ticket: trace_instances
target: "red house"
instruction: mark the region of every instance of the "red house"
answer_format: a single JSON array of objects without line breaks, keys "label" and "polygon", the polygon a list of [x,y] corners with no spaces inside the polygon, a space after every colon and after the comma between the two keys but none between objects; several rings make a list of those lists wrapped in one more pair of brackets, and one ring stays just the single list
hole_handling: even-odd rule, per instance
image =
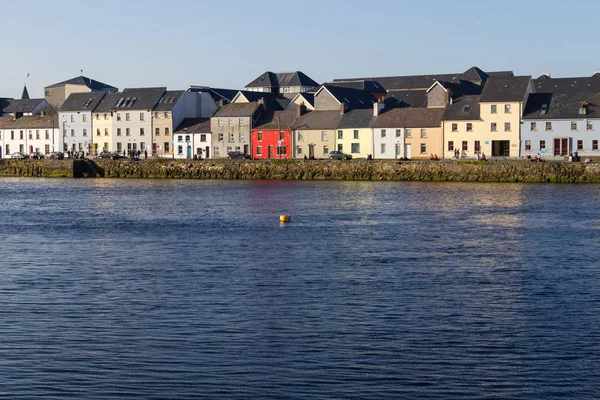
[{"label": "red house", "polygon": [[292,159],[292,127],[296,119],[297,114],[296,111],[278,111],[266,110],[254,126],[252,130],[252,135],[251,142],[253,159]]}]

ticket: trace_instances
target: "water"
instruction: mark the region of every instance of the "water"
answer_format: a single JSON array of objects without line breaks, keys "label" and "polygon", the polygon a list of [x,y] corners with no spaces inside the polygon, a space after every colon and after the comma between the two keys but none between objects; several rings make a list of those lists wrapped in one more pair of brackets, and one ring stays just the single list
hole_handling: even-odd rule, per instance
[{"label": "water", "polygon": [[[600,397],[600,264],[599,260],[600,186],[402,183],[0,179],[0,398],[38,399],[165,398],[414,399],[595,399]],[[292,223],[280,227],[278,216],[291,213]]]}]

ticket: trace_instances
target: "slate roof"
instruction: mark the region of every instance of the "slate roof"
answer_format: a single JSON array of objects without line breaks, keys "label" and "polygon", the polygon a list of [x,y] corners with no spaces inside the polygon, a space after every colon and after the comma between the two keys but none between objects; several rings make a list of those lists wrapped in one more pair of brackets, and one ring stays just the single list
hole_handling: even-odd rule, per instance
[{"label": "slate roof", "polygon": [[113,107],[123,95],[118,92],[116,93],[107,93],[96,107],[94,111],[96,113],[107,113],[114,109]]},{"label": "slate roof", "polygon": [[53,115],[39,116],[25,116],[15,119],[11,116],[7,117],[0,117],[0,129],[50,129],[59,127],[58,117],[57,113]]},{"label": "slate roof", "polygon": [[235,89],[213,88],[205,86],[190,86],[186,91],[193,92],[199,92],[208,93],[217,104],[220,100],[224,100],[228,103],[232,101],[239,92],[239,90]]},{"label": "slate roof", "polygon": [[324,130],[337,129],[343,116],[339,111],[311,111],[297,118],[293,126],[293,130]]},{"label": "slate roof", "polygon": [[174,91],[166,91],[163,95],[159,100],[157,105],[154,108],[155,111],[172,111],[175,106],[184,92],[183,90],[176,90]]},{"label": "slate roof", "polygon": [[279,129],[284,130],[290,130],[294,124],[297,116],[295,111],[281,111],[265,110],[255,125],[254,124],[253,130],[275,130]]},{"label": "slate roof", "polygon": [[481,95],[480,102],[503,102],[524,101],[525,95],[531,80],[531,76],[517,76],[519,77],[497,78],[490,78],[487,80]]},{"label": "slate roof", "polygon": [[427,94],[426,90],[423,89],[419,90],[393,90],[389,91],[385,98],[384,103],[388,109],[391,108],[418,107],[426,107],[427,99]]},{"label": "slate roof", "polygon": [[260,104],[256,102],[252,102],[248,103],[233,103],[227,104],[219,108],[213,117],[252,117],[255,113],[260,107]]},{"label": "slate roof", "polygon": [[373,127],[376,128],[409,128],[432,127],[441,127],[441,119],[445,109],[439,108],[396,108],[398,109],[385,110],[376,118]]},{"label": "slate roof", "polygon": [[106,93],[104,92],[91,92],[89,93],[72,93],[62,105],[59,111],[93,111],[96,107],[102,100]]},{"label": "slate roof", "polygon": [[211,129],[210,118],[185,118],[179,126],[175,132],[176,133],[194,134],[203,133],[211,133]]},{"label": "slate roof", "polygon": [[346,110],[367,108],[372,109],[373,103],[377,103],[377,98],[369,92],[362,90],[336,86],[327,85],[323,85],[322,88],[328,91],[338,102],[346,104]]},{"label": "slate roof", "polygon": [[371,128],[375,118],[373,115],[373,109],[355,109],[345,113],[342,118],[338,126],[338,129],[365,128]]},{"label": "slate roof", "polygon": [[124,89],[123,92],[120,92],[120,96],[116,104],[112,108],[112,110],[151,110],[155,107],[162,96],[166,92],[166,87],[158,87],[154,88],[132,88]]},{"label": "slate roof", "polygon": [[[600,118],[600,93],[580,92],[582,93],[538,93],[530,94],[526,105],[524,111],[523,119],[541,119],[545,120],[554,119],[573,119]],[[578,114],[583,103],[588,103],[587,114]],[[547,105],[547,109],[545,113],[542,112],[542,105]]]},{"label": "slate roof", "polygon": [[367,91],[371,93],[386,94],[387,90],[380,84],[378,82],[367,80],[345,81],[339,80],[337,81],[330,82],[323,84],[330,86],[336,86]]},{"label": "slate roof", "polygon": [[4,113],[31,113],[36,108],[41,105],[39,104],[46,101],[44,99],[13,99],[9,100],[9,104],[4,109]]},{"label": "slate roof", "polygon": [[466,95],[447,105],[443,115],[442,120],[447,121],[461,120],[472,121],[480,120],[480,95]]},{"label": "slate roof", "polygon": [[301,71],[287,72],[281,72],[275,73],[267,71],[251,82],[245,87],[272,87],[276,88],[290,86],[302,86],[313,87],[320,85]]},{"label": "slate roof", "polygon": [[594,92],[600,92],[600,76],[596,75],[589,77],[552,78],[547,75],[543,75],[533,81],[536,92],[541,93],[571,93]]},{"label": "slate roof", "polygon": [[291,101],[292,100],[272,93],[261,92],[245,91],[238,91],[250,102],[259,102],[263,99],[265,108],[273,110],[278,111],[284,110]]},{"label": "slate roof", "polygon": [[11,100],[14,100],[11,98],[0,98],[0,115],[4,109],[4,108],[8,106]]},{"label": "slate roof", "polygon": [[69,84],[72,85],[80,85],[85,86],[89,88],[94,91],[117,91],[117,88],[103,83],[89,78],[84,76],[77,76],[77,77],[61,82],[48,86],[47,88],[57,87]]}]

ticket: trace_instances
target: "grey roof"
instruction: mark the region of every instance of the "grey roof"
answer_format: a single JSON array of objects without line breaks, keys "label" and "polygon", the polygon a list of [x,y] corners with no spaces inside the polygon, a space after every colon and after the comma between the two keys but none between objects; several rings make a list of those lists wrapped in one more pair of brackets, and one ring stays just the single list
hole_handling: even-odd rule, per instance
[{"label": "grey roof", "polygon": [[373,127],[376,128],[400,128],[441,127],[441,121],[444,110],[443,108],[398,108],[396,109],[386,110],[384,109],[375,120]]},{"label": "grey roof", "polygon": [[338,102],[346,104],[346,110],[357,109],[362,109],[367,108],[372,109],[374,103],[378,102],[376,97],[375,97],[369,92],[362,90],[336,86],[326,85],[321,86],[328,91]]},{"label": "grey roof", "polygon": [[186,91],[195,92],[199,92],[208,93],[217,104],[219,101],[223,100],[227,103],[231,102],[240,91],[240,90],[236,89],[214,88],[206,86],[190,86]]},{"label": "grey roof", "polygon": [[480,98],[480,102],[501,102],[524,101],[525,95],[531,81],[531,76],[516,76],[518,77],[498,78],[489,78],[486,82]]},{"label": "grey roof", "polygon": [[339,111],[311,111],[297,118],[293,126],[293,130],[306,130],[329,129],[337,129],[343,116]]},{"label": "grey roof", "polygon": [[59,111],[94,111],[105,95],[105,92],[90,92],[88,93],[72,93],[62,105]]},{"label": "grey roof", "polygon": [[111,108],[114,110],[152,110],[157,105],[159,100],[166,91],[166,87],[158,87],[154,88],[129,88],[120,93],[120,97],[116,104]]},{"label": "grey roof", "polygon": [[240,91],[249,102],[260,102],[262,99],[265,108],[270,109],[275,111],[279,111],[284,110],[291,101],[292,100],[272,93],[261,92],[247,91]]},{"label": "grey roof", "polygon": [[480,95],[466,95],[447,105],[443,115],[442,120],[446,121],[463,120],[470,120],[472,121],[480,119]]},{"label": "grey roof", "polygon": [[160,99],[154,109],[156,111],[172,111],[175,106],[184,92],[183,90],[177,90],[175,91],[166,91]]},{"label": "grey roof", "polygon": [[17,118],[9,117],[0,117],[0,129],[45,129],[58,128],[59,126],[58,117],[57,113],[53,115],[37,116],[25,116]]},{"label": "grey roof", "polygon": [[552,78],[547,75],[543,75],[533,81],[536,92],[541,93],[571,93],[594,92],[600,92],[600,76],[596,75],[589,77]]},{"label": "grey roof", "polygon": [[345,113],[342,118],[338,125],[338,129],[365,128],[371,128],[375,118],[373,115],[373,109],[355,109]]},{"label": "grey roof", "polygon": [[4,113],[30,113],[34,111],[41,103],[45,102],[45,99],[13,99],[9,100],[9,104],[4,109]]},{"label": "grey roof", "polygon": [[281,111],[265,110],[259,119],[254,126],[253,129],[261,130],[278,130],[276,129],[290,130],[294,124],[297,117],[296,111]]},{"label": "grey roof", "polygon": [[117,91],[117,88],[89,78],[84,76],[77,76],[77,77],[61,82],[48,86],[47,88],[57,87],[69,84],[72,85],[80,85],[85,86],[89,88],[94,91]]},{"label": "grey roof", "polygon": [[388,92],[381,84],[375,81],[367,80],[360,80],[350,81],[336,80],[338,81],[328,82],[323,85],[336,86],[349,88],[363,90],[372,93],[384,94]]},{"label": "grey roof", "polygon": [[207,133],[211,133],[211,129],[210,118],[185,118],[176,130],[175,133],[183,134],[182,133],[188,134]]},{"label": "grey roof", "polygon": [[[571,119],[600,118],[600,93],[580,92],[582,93],[538,93],[530,94],[526,105],[524,111],[523,119]],[[587,104],[587,110],[586,114],[580,114],[579,112],[583,104]],[[545,113],[542,109],[543,104],[546,105]]]},{"label": "grey roof", "polygon": [[512,71],[496,71],[492,72],[487,72],[488,77],[503,78],[512,77],[514,76],[514,72]]},{"label": "grey roof", "polygon": [[120,93],[107,93],[96,107],[94,111],[96,113],[107,113],[114,109],[113,107],[123,95]]},{"label": "grey roof", "polygon": [[384,102],[387,108],[419,107],[426,107],[427,101],[427,94],[425,88],[420,90],[390,90],[386,96]]},{"label": "grey roof", "polygon": [[248,103],[231,103],[223,106],[219,108],[213,117],[252,117],[257,111],[260,107],[260,104],[256,102],[252,102]]},{"label": "grey roof", "polygon": [[11,100],[14,100],[11,98],[4,98],[0,97],[0,114],[9,104]]},{"label": "grey roof", "polygon": [[245,87],[271,87],[275,88],[291,86],[300,86],[313,87],[320,85],[301,71],[287,72],[281,72],[275,73],[267,71],[251,82]]}]

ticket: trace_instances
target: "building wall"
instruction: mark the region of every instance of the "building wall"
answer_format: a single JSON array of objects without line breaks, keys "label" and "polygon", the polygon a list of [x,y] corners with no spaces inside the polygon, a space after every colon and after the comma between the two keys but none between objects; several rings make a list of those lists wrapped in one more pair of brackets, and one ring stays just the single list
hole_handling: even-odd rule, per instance
[{"label": "building wall", "polygon": [[[19,152],[23,152],[27,155],[38,151],[44,154],[48,154],[52,152],[62,150],[62,139],[59,127],[51,128],[41,128],[21,129],[17,128],[13,129],[4,129],[0,130],[0,145],[1,149],[0,154],[1,158],[9,158],[12,153]],[[14,139],[11,139],[11,132],[14,132]]]},{"label": "building wall", "polygon": [[[193,158],[194,154],[203,156],[202,158],[211,158],[211,136],[210,132],[189,134],[183,132],[179,132],[174,135],[175,143],[173,158],[178,159],[182,159]],[[192,157],[187,157],[191,154]]]},{"label": "building wall", "polygon": [[314,145],[314,157],[318,159],[321,158],[327,158],[329,153],[330,152],[335,150],[335,136],[336,131],[332,129],[314,130],[297,130],[293,131],[293,136],[294,148],[293,157],[299,159],[303,159],[305,154],[308,158],[310,154],[310,145]]},{"label": "building wall", "polygon": [[[396,159],[405,157],[406,153],[405,140],[405,133],[403,128],[399,127],[392,127],[388,128],[377,128],[373,129],[373,157],[376,159]],[[412,153],[414,157],[414,151]]]},{"label": "building wall", "polygon": [[67,98],[73,93],[87,93],[93,91],[86,86],[82,85],[73,85],[69,84],[53,88],[45,88],[45,99],[55,110],[59,110],[62,105]]},{"label": "building wall", "polygon": [[111,111],[106,113],[94,113],[94,118],[92,124],[93,138],[92,143],[92,154],[97,155],[104,150],[113,152],[116,151],[115,145],[113,141],[113,119]]},{"label": "building wall", "polygon": [[[523,120],[521,136],[521,154],[524,158],[529,155],[532,156],[539,154],[546,157],[550,157],[554,156],[554,138],[568,138],[568,148],[565,153],[577,151],[580,156],[600,156],[598,145],[600,141],[600,119],[544,120],[537,119],[535,120]],[[551,122],[551,130],[546,129],[546,122]],[[583,148],[579,150],[578,145],[578,141],[582,141]],[[541,147],[541,141],[545,141],[545,149]],[[588,120],[592,125],[590,130],[587,125]],[[535,129],[532,129],[531,122],[536,124]],[[576,123],[576,129],[572,129],[572,123]],[[594,149],[594,141],[596,141],[596,149]],[[528,144],[530,144],[530,149],[526,149]]]},{"label": "building wall", "polygon": [[[373,154],[373,130],[370,128],[358,128],[356,129],[339,129],[336,131],[335,142],[335,149],[331,150],[339,150],[345,153],[350,154],[355,158],[366,158],[369,154]],[[353,151],[353,144],[358,145],[358,151]],[[339,137],[341,132],[341,138]],[[358,138],[354,137],[358,135]]]},{"label": "building wall", "polygon": [[158,155],[160,157],[169,157],[172,155],[173,145],[173,132],[176,127],[173,123],[172,113],[169,111],[154,111],[152,119],[152,142],[155,150],[152,154]]},{"label": "building wall", "polygon": [[[275,130],[262,130],[254,129],[252,132],[252,157],[255,159],[288,159],[292,158],[292,137],[291,130],[282,129],[281,131]],[[281,140],[280,132],[283,132],[283,139]],[[259,140],[260,136],[259,133],[262,133],[262,140]],[[269,154],[269,147],[271,147],[271,154]],[[278,147],[280,147],[279,151],[278,155]]]},{"label": "building wall", "polygon": [[[241,151],[250,154],[251,150],[251,141],[252,119],[249,117],[211,117],[211,130],[212,134],[211,141],[212,146],[211,151],[211,158],[226,158],[229,151]],[[218,123],[220,119],[221,124]],[[229,122],[231,119],[231,125]]]},{"label": "building wall", "polygon": [[442,108],[446,106],[448,101],[447,94],[446,90],[440,85],[436,84],[429,92],[427,95],[427,108]]},{"label": "building wall", "polygon": [[411,145],[411,159],[429,159],[432,155],[436,155],[441,159],[443,156],[443,152],[442,145],[443,147],[442,126],[438,127],[410,128],[410,136],[408,130],[409,129],[404,129],[405,145]]},{"label": "building wall", "polygon": [[323,89],[315,96],[314,103],[314,109],[319,111],[334,110],[340,110],[340,104],[327,90]]},{"label": "building wall", "polygon": [[[443,158],[448,159],[452,159],[454,156],[454,149],[458,149],[461,150],[461,157],[476,157],[473,151],[474,147],[474,143],[476,140],[480,141],[482,151],[486,156],[486,157],[491,155],[491,144],[486,148],[484,145],[486,139],[483,133],[483,122],[479,120],[461,120],[459,121],[443,121]],[[467,147],[468,149],[463,155],[462,150],[462,142],[467,140]],[[467,124],[471,124],[472,128],[472,132],[467,132]],[[452,131],[452,125],[456,123],[457,129],[456,131]],[[452,145],[452,150],[449,149],[450,141]]]},{"label": "building wall", "polygon": [[[471,135],[467,135],[467,139],[472,141],[478,138],[482,144],[482,151],[488,156],[493,155],[492,146],[492,141],[510,141],[510,150],[509,157],[517,159],[520,155],[520,126],[522,111],[522,102],[507,102],[503,103],[495,102],[480,102],[481,132],[475,132]],[[476,155],[473,149],[466,150],[469,157]],[[491,128],[491,123],[496,123],[497,132],[493,132]],[[491,106],[496,104],[496,113],[492,113]],[[505,112],[505,105],[510,105],[510,112]],[[510,130],[505,129],[505,123],[510,123]]]},{"label": "building wall", "polygon": [[61,151],[65,151],[69,150],[82,152],[83,150],[87,155],[91,151],[93,138],[92,121],[93,123],[91,111],[74,111],[70,112],[59,112],[59,121],[61,130],[63,133],[63,148],[57,150]]},{"label": "building wall", "polygon": [[314,110],[314,106],[313,106],[309,103],[305,101],[305,99],[298,97],[299,98],[294,98],[286,108],[286,110],[296,110],[299,105],[303,104],[305,105],[307,110],[310,111]]},{"label": "building wall", "polygon": [[[152,112],[149,110],[128,110],[113,111],[113,133],[112,142],[114,151],[133,150],[139,150],[143,153],[146,149],[151,154],[152,138]],[[127,122],[127,114],[131,115]],[[127,128],[129,128],[129,135],[127,135]],[[119,135],[119,129],[121,129],[121,135]],[[119,114],[122,119],[119,121]]]}]

